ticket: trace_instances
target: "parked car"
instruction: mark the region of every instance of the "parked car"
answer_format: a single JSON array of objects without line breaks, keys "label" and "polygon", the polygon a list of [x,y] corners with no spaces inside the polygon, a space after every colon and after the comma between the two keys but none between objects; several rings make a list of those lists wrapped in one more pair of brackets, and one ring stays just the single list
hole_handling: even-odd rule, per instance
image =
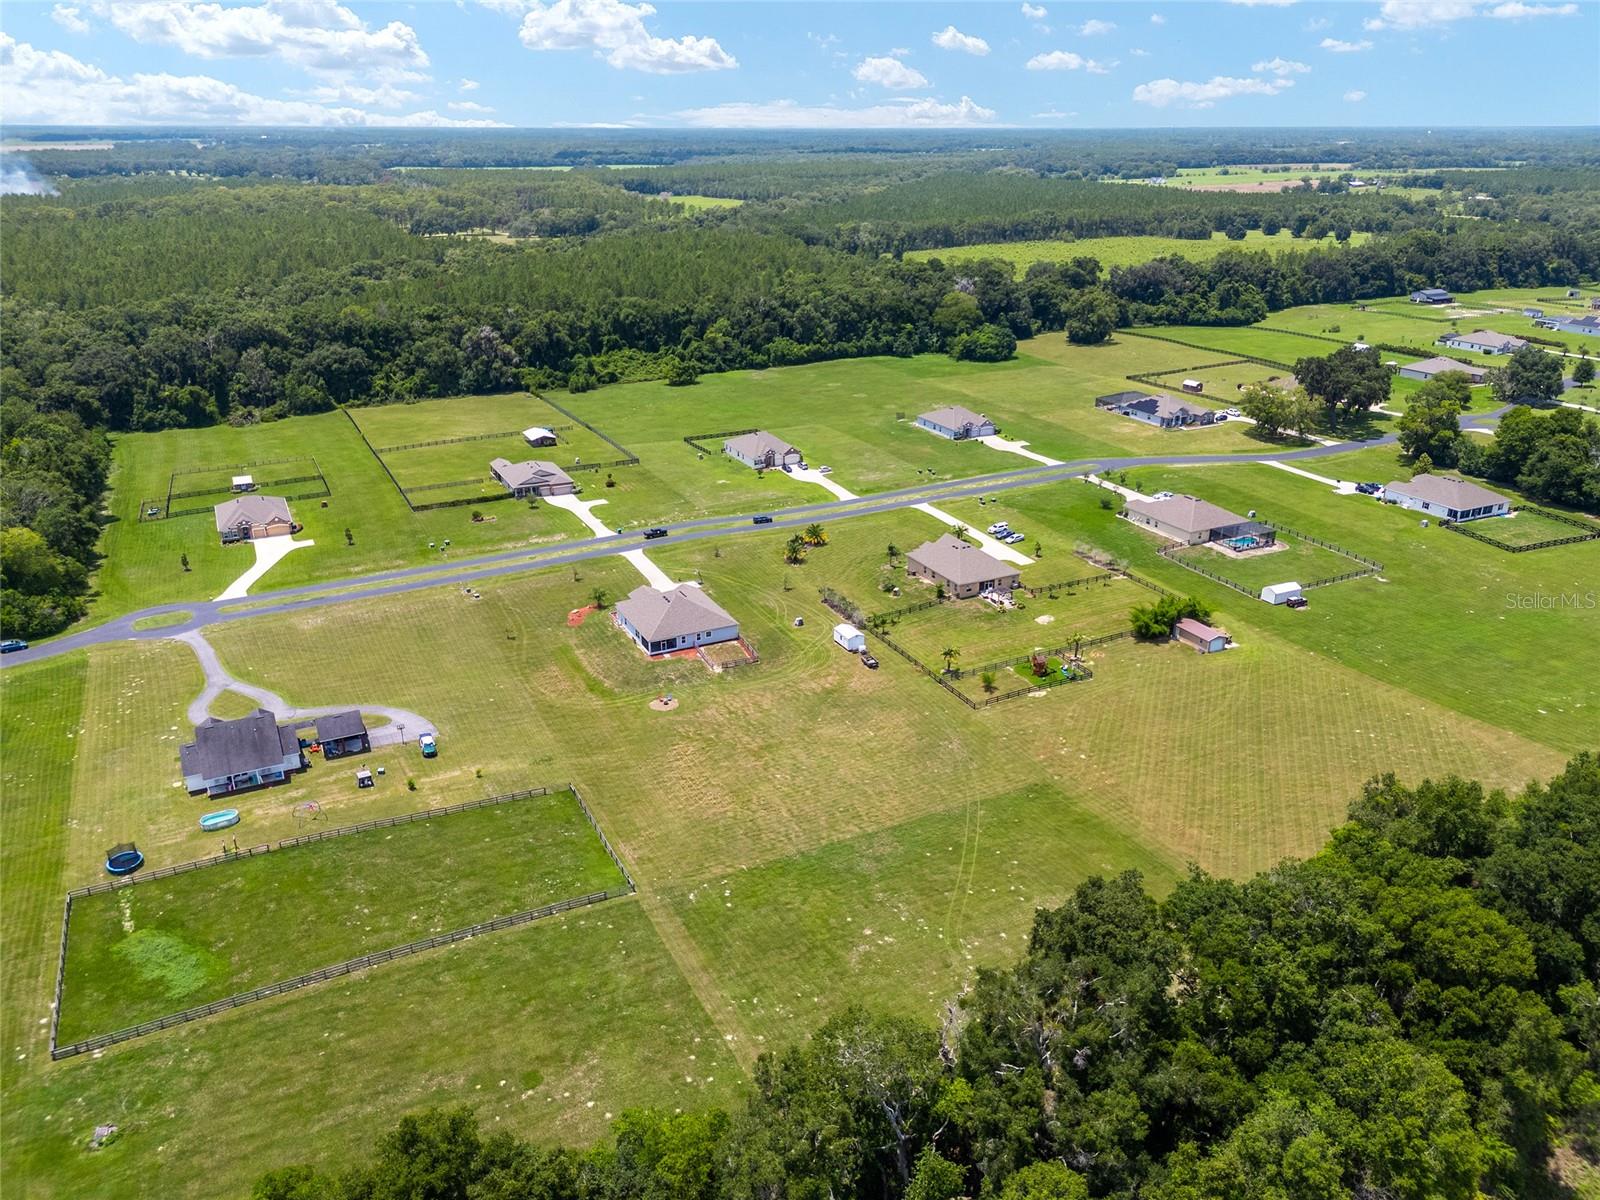
[{"label": "parked car", "polygon": [[1013,531],[1002,539],[1007,544],[1014,544],[1024,540],[1024,533]]},{"label": "parked car", "polygon": [[1308,600],[1303,596],[1296,596],[1285,601],[1286,606],[1295,609],[1302,609],[1308,607]]},{"label": "parked car", "polygon": [[1382,493],[1384,488],[1382,484],[1368,481],[1355,484],[1357,493],[1377,496]]},{"label": "parked car", "polygon": [[862,651],[859,656],[863,666],[869,669],[877,669],[879,666],[879,661],[869,653]]},{"label": "parked car", "polygon": [[831,466],[827,465],[817,467],[818,473],[825,475],[831,474]]},{"label": "parked car", "polygon": [[655,527],[644,530],[642,536],[646,539],[657,539],[667,536],[668,530],[662,527]]},{"label": "parked car", "polygon": [[419,736],[419,747],[424,758],[434,758],[437,754],[437,745],[434,736],[430,733],[424,733]]},{"label": "parked car", "polygon": [[1002,521],[990,525],[987,529],[987,533],[994,536],[999,536],[1009,532],[1008,522]]},{"label": "parked car", "polygon": [[772,515],[763,514],[753,517],[752,523],[756,525],[761,525],[770,524],[774,521]]},{"label": "parked car", "polygon": [[1242,415],[1241,410],[1236,407],[1229,407],[1224,410],[1228,416],[1237,417]]},{"label": "parked car", "polygon": [[1169,491],[1161,491],[1154,494],[1152,499],[1157,501],[1173,499],[1175,494]]},{"label": "parked car", "polygon": [[28,648],[28,642],[20,639],[7,639],[0,642],[0,653],[7,653],[24,650]]},{"label": "parked car", "polygon": [[786,463],[782,465],[782,470],[786,473],[793,473],[793,465]]}]

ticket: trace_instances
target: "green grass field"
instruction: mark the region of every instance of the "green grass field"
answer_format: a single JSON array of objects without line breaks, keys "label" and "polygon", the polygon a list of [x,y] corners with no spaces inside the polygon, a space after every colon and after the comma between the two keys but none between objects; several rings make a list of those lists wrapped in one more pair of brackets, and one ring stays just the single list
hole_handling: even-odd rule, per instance
[{"label": "green grass field", "polygon": [[745,202],[739,198],[721,197],[691,194],[674,194],[671,198],[672,203],[682,205],[689,214],[705,210],[733,208],[741,205]]},{"label": "green grass field", "polygon": [[624,882],[568,791],[322,841],[77,899],[73,906],[59,1042],[72,1042],[275,982],[364,954],[592,892],[624,888]]},{"label": "green grass field", "polygon": [[[904,257],[914,260],[939,259],[948,263],[993,259],[1009,262],[1019,278],[1034,262],[1066,262],[1078,257],[1095,257],[1104,269],[1141,264],[1160,257],[1179,256],[1195,262],[1207,261],[1230,249],[1284,251],[1334,245],[1332,236],[1321,240],[1297,239],[1285,230],[1271,237],[1258,230],[1250,230],[1243,241],[1232,241],[1219,231],[1206,240],[1150,236],[1131,236],[1088,238],[1069,241],[1044,240],[986,243],[908,252]],[[1366,233],[1353,233],[1351,240],[1356,245],[1372,236]]]},{"label": "green grass field", "polygon": [[1217,550],[1208,545],[1181,548],[1175,553],[1178,559],[1220,576],[1258,595],[1263,587],[1273,583],[1294,581],[1306,584],[1361,569],[1360,564],[1344,556],[1302,540],[1280,534],[1275,543],[1280,549],[1267,553],[1236,557]]}]

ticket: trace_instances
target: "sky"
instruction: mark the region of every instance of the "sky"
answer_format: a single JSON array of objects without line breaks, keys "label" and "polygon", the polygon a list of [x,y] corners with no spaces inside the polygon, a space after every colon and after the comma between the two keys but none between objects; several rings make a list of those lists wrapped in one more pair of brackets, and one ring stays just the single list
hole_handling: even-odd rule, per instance
[{"label": "sky", "polygon": [[1503,126],[1600,124],[1600,0],[1196,0],[1011,3],[816,2],[628,3],[623,0],[437,0],[419,3],[362,3],[310,0],[234,3],[191,0],[10,0],[0,10],[0,119],[10,124],[575,127],[580,128],[1087,128],[1213,126]]}]

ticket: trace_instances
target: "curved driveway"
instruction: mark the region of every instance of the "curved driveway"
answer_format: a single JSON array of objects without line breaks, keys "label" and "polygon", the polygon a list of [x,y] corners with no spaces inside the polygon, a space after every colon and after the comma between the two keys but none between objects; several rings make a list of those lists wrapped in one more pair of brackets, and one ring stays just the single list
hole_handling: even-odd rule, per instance
[{"label": "curved driveway", "polygon": [[[616,534],[573,541],[556,550],[514,550],[462,560],[442,569],[437,563],[259,593],[245,601],[176,602],[138,610],[92,628],[69,634],[0,658],[0,666],[9,667],[112,641],[172,638],[216,624],[258,616],[285,613],[445,585],[467,583],[641,549],[805,525],[823,518],[840,519],[871,515],[943,500],[951,500],[1056,482],[1093,473],[1146,467],[1295,462],[1393,444],[1398,438],[1392,433],[1369,441],[1320,445],[1268,454],[1121,456],[1074,460],[1055,465],[1026,466],[938,484],[926,484],[868,495],[859,499],[819,502],[771,510],[771,524],[751,525],[752,513],[701,518],[672,525],[668,537],[646,542],[638,533]],[[136,621],[173,613],[190,613],[189,620],[152,629],[134,629]],[[1510,405],[1468,418],[1468,426],[1495,422]]]}]

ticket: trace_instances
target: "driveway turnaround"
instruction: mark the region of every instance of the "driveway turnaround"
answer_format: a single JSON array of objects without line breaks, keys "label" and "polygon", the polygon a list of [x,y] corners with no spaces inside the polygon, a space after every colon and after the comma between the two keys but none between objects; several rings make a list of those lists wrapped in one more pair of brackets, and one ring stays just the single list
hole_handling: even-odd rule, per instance
[{"label": "driveway turnaround", "polygon": [[1035,452],[1025,448],[1030,444],[1025,441],[1015,441],[995,435],[989,435],[975,439],[983,444],[997,450],[1018,455],[1046,465],[1061,466],[1061,460],[1057,460]]},{"label": "driveway turnaround", "polygon": [[256,562],[247,570],[215,599],[219,601],[241,598],[248,594],[248,590],[280,560],[293,550],[314,545],[314,540],[295,541],[291,535],[254,539]]}]

